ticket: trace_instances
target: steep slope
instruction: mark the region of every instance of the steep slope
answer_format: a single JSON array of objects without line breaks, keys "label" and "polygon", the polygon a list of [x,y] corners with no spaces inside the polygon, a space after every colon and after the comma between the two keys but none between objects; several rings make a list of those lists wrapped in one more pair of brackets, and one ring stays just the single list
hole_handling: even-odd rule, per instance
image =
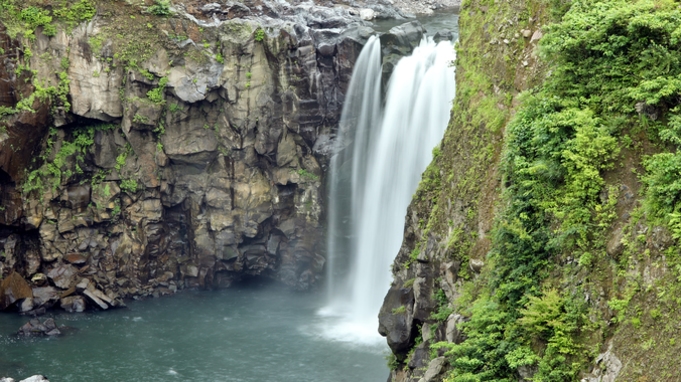
[{"label": "steep slope", "polygon": [[408,212],[403,245],[393,265],[394,281],[381,309],[380,328],[393,351],[391,380],[505,381],[516,380],[554,381],[586,380],[676,380],[678,373],[673,362],[680,327],[674,313],[678,309],[679,199],[677,155],[680,94],[679,75],[681,17],[677,1],[518,1],[500,2],[471,0],[462,4],[457,65],[457,96],[446,135],[423,179]]}]

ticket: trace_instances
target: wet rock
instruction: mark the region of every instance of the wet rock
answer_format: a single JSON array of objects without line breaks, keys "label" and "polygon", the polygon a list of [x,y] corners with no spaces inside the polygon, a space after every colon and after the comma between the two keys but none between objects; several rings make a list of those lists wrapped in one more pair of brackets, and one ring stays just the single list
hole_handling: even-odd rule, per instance
[{"label": "wet rock", "polygon": [[86,305],[85,299],[81,296],[68,296],[70,297],[65,297],[61,299],[60,303],[60,307],[66,311],[72,313],[79,313],[85,311]]},{"label": "wet rock", "polygon": [[93,287],[83,290],[82,292],[86,297],[98,307],[103,310],[107,310],[110,306],[102,299],[103,293],[97,290]]},{"label": "wet rock", "polygon": [[34,318],[22,326],[19,330],[17,334],[21,336],[53,336],[61,334],[61,332],[58,328],[53,318],[48,318],[41,322],[38,318]]},{"label": "wet rock", "polygon": [[[35,375],[19,381],[20,382],[50,382],[44,376],[40,375]],[[4,377],[6,378],[0,378],[0,382],[17,382],[12,378]]]},{"label": "wet rock", "polygon": [[28,378],[24,379],[18,382],[49,382],[49,380],[43,376],[41,375],[35,375]]},{"label": "wet rock", "polygon": [[413,292],[411,288],[399,288],[391,287],[386,296],[379,313],[379,333],[386,338],[389,346],[395,354],[406,352],[410,347],[413,340],[412,325],[412,310],[414,302]]},{"label": "wet rock", "polygon": [[453,38],[453,34],[450,30],[444,29],[435,33],[434,37],[433,35],[433,39],[435,42],[448,41],[452,41],[454,37]]},{"label": "wet rock", "polygon": [[33,298],[24,298],[19,304],[19,312],[24,313],[31,312],[34,308],[34,303]]},{"label": "wet rock", "polygon": [[0,310],[6,309],[19,300],[33,297],[31,288],[27,282],[16,272],[12,272],[6,277],[0,281]]}]

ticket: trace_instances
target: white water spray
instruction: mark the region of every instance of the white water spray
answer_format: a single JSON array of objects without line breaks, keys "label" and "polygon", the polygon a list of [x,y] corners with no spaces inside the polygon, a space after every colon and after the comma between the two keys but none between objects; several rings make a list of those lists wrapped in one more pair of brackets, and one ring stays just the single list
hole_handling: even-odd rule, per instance
[{"label": "white water spray", "polygon": [[406,210],[423,172],[432,158],[432,149],[439,143],[447,126],[455,90],[454,71],[451,65],[455,54],[450,42],[435,43],[430,39],[424,39],[411,56],[402,58],[395,67],[387,87],[385,109],[381,108],[380,41],[373,36],[362,51],[354,69],[340,124],[337,151],[331,163],[328,247],[329,290],[331,304],[319,314],[337,318],[336,323],[323,329],[325,336],[338,340],[365,343],[382,343],[382,339],[377,333],[379,309],[392,279],[389,266],[398,252],[402,241]]}]

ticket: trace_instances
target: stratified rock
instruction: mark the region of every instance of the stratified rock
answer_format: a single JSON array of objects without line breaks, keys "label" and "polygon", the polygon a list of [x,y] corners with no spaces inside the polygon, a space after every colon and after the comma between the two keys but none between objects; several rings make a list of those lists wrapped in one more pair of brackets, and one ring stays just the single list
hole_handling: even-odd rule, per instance
[{"label": "stratified rock", "polygon": [[33,296],[31,288],[27,282],[16,272],[12,272],[5,278],[0,281],[0,310],[6,309],[17,301],[26,298],[32,298]]},{"label": "stratified rock", "polygon": [[[355,61],[368,38],[375,33],[364,19],[400,15],[393,6],[368,1],[342,8],[295,1],[291,3],[265,0],[257,5],[214,3],[178,9],[177,18],[158,30],[187,34],[180,42],[159,33],[151,42],[155,50],[128,70],[113,53],[115,42],[103,30],[117,21],[99,17],[52,38],[37,33],[36,42],[24,41],[34,54],[27,61],[35,72],[33,81],[18,81],[15,71],[0,67],[0,88],[31,94],[30,83],[60,86],[54,72],[65,71],[68,78],[70,109],[57,96],[52,105],[34,104],[36,111],[7,118],[9,141],[0,136],[0,192],[5,210],[0,212],[0,224],[14,227],[9,236],[1,236],[6,257],[0,264],[1,275],[15,268],[41,288],[31,300],[26,293],[19,309],[33,313],[57,304],[56,291],[62,291],[60,305],[68,311],[119,306],[121,297],[170,293],[185,287],[223,287],[245,277],[267,276],[300,290],[315,288],[323,272],[323,232],[325,172],[330,161],[345,94]],[[61,179],[43,175],[44,189],[23,196],[18,188],[26,173],[54,160],[56,153],[84,132],[91,133],[93,142],[60,164]],[[392,29],[385,38],[393,58],[415,48],[424,30],[415,22]],[[5,51],[22,51],[19,41],[12,40],[0,25],[0,43]],[[0,93],[1,105],[16,105],[14,93]],[[47,113],[53,109],[54,128],[47,133]],[[8,144],[23,148],[20,154],[9,154]],[[22,299],[11,295],[12,304]],[[97,39],[101,49],[91,46]],[[51,147],[37,146],[41,140]]]}]

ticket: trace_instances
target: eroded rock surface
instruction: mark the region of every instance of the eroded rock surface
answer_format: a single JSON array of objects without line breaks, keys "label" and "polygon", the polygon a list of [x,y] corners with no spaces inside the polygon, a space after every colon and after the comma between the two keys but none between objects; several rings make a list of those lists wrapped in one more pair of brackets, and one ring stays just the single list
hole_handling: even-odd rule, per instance
[{"label": "eroded rock surface", "polygon": [[[9,71],[0,73],[16,89],[31,83],[67,93],[34,103],[35,112],[21,111],[2,119],[8,130],[0,141],[0,152],[21,143],[29,153],[0,158],[0,199],[4,208],[0,214],[0,275],[9,275],[27,284],[4,288],[4,308],[35,314],[56,306],[72,312],[121,306],[123,297],[167,295],[185,287],[225,287],[244,278],[258,276],[272,278],[301,291],[316,286],[324,265],[324,178],[346,90],[356,57],[373,31],[351,7],[266,2],[261,4],[206,5],[196,9],[191,3],[174,5],[176,17],[155,20],[158,33],[137,21],[129,25],[129,14],[117,15],[121,8],[110,8],[110,18],[98,16],[67,33],[61,30],[52,38],[38,32],[34,42],[13,40],[0,31],[6,62],[31,68],[33,74],[25,79]],[[387,37],[394,52],[410,50],[421,39],[422,27],[410,24]],[[124,28],[137,28],[139,41],[120,40]],[[11,108],[18,99],[0,99]]]}]

